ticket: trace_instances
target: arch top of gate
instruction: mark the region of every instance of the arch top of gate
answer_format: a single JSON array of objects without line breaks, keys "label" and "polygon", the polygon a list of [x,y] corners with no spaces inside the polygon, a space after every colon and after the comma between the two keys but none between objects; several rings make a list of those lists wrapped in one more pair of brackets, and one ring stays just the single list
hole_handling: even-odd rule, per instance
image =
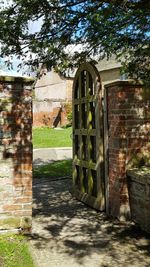
[{"label": "arch top of gate", "polygon": [[[93,63],[86,62],[86,63],[81,64],[77,71],[76,72],[73,85],[73,99],[76,98],[83,97],[87,94],[86,93],[90,95],[95,95],[101,88],[101,82],[99,73],[97,69]],[[86,91],[81,93],[83,94],[77,97],[77,90],[84,90]],[[91,92],[85,92],[89,89],[88,88],[92,90]]]},{"label": "arch top of gate", "polygon": [[89,62],[88,62],[81,64],[77,70],[75,75],[75,79],[76,79],[81,71],[85,70],[89,71],[92,75],[93,79],[94,78],[98,77],[99,79],[99,83],[100,81],[100,76],[98,71],[94,64]]}]

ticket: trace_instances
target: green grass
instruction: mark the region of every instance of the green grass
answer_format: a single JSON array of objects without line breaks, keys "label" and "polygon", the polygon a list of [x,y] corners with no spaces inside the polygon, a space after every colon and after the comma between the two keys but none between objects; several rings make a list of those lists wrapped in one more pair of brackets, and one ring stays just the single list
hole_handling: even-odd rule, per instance
[{"label": "green grass", "polygon": [[60,160],[62,161],[57,161],[49,164],[37,167],[34,168],[33,172],[33,176],[37,178],[56,178],[70,176],[71,178],[72,174],[72,160]]},{"label": "green grass", "polygon": [[26,238],[20,235],[6,235],[2,234],[1,236],[0,234],[0,267],[33,267],[35,266],[32,259],[31,255],[30,255],[28,247]]},{"label": "green grass", "polygon": [[71,135],[72,131],[72,127],[60,130],[52,129],[47,127],[43,127],[41,128],[37,128],[33,129],[33,146],[34,148],[38,148],[57,147],[71,147],[72,145]]}]

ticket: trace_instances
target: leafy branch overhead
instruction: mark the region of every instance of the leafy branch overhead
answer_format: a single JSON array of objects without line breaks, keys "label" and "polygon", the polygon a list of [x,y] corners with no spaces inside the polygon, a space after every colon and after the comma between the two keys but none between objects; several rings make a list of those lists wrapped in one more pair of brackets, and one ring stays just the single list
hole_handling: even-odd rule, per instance
[{"label": "leafy branch overhead", "polygon": [[[146,0],[110,0],[106,1],[100,0],[33,0],[14,0],[7,6],[3,7],[2,0],[0,3],[1,7],[0,18],[1,54],[3,57],[11,54],[15,54],[25,59],[30,52],[30,58],[28,55],[28,62],[38,66],[39,62],[47,64],[49,66],[56,66],[61,71],[65,68],[75,66],[86,59],[94,59],[99,60],[105,56],[109,58],[112,54],[117,56],[117,58],[124,62],[124,66],[127,72],[127,66],[132,76],[145,80],[148,84],[150,75],[149,65],[150,17],[150,2]],[[31,21],[39,21],[39,26],[37,31],[32,32],[29,26]]]}]

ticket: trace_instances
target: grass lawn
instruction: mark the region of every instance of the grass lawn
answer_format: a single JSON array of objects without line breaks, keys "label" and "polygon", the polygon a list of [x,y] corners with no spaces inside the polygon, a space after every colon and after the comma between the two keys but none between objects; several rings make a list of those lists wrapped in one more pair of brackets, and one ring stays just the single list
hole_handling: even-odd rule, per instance
[{"label": "grass lawn", "polygon": [[45,165],[37,167],[34,168],[33,173],[33,177],[40,178],[51,178],[68,177],[66,176],[72,177],[72,160],[62,160],[60,161],[56,161],[52,163]]},{"label": "grass lawn", "polygon": [[35,266],[33,262],[32,258],[29,251],[26,238],[20,235],[15,235],[3,234],[1,235],[0,236],[0,267],[33,267]]},{"label": "grass lawn", "polygon": [[33,129],[33,147],[35,148],[60,147],[71,147],[72,145],[72,141],[70,136],[72,132],[72,127],[71,127],[64,129],[59,130],[46,127],[41,127],[43,128],[37,128]]}]

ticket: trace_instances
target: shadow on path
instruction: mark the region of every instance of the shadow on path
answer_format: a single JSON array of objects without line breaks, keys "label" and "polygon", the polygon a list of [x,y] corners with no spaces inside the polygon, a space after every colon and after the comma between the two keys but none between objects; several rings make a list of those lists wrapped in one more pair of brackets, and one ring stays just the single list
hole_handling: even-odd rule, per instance
[{"label": "shadow on path", "polygon": [[150,236],[133,224],[126,224],[115,222],[108,220],[104,213],[101,213],[94,210],[77,201],[71,194],[71,189],[72,187],[70,179],[49,179],[40,181],[39,179],[34,179],[33,190],[33,197],[34,201],[33,212],[33,230],[32,239],[30,240],[32,252],[38,266],[43,267],[53,267],[57,266],[62,267],[76,267],[80,266],[87,267],[121,267],[125,266],[140,267],[150,267]]}]

